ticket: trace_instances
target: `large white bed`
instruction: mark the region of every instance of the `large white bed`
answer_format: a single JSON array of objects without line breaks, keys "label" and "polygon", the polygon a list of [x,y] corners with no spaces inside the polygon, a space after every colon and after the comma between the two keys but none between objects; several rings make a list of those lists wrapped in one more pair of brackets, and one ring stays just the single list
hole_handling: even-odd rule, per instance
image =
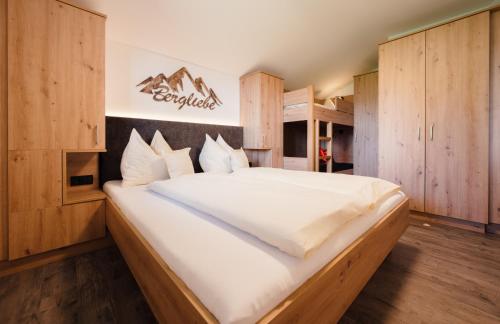
[{"label": "large white bed", "polygon": [[355,241],[406,199],[404,194],[398,191],[387,197],[369,212],[346,223],[314,253],[306,258],[297,258],[213,217],[151,191],[147,186],[123,187],[120,181],[109,181],[104,186],[105,191],[129,221],[177,275],[221,323],[253,323],[260,319]]}]

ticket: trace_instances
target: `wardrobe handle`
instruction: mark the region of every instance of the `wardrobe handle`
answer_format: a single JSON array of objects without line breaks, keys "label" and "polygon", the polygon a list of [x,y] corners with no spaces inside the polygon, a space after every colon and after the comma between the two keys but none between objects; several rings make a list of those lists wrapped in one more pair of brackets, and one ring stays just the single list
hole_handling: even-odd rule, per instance
[{"label": "wardrobe handle", "polygon": [[98,127],[100,126],[96,125],[95,130],[95,145],[98,145],[99,143],[99,129]]},{"label": "wardrobe handle", "polygon": [[420,141],[421,137],[421,128],[419,125],[418,130],[418,135],[417,138],[418,136],[418,141]]},{"label": "wardrobe handle", "polygon": [[434,122],[431,126],[430,131],[430,139],[432,142],[434,135],[434,125],[435,127]]},{"label": "wardrobe handle", "polygon": [[354,142],[357,143],[357,133],[355,130],[354,135]]}]

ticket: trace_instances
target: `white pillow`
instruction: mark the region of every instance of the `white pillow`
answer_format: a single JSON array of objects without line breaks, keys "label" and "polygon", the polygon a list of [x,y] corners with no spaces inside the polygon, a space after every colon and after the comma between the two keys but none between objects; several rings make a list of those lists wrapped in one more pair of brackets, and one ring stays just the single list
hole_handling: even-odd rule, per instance
[{"label": "white pillow", "polygon": [[199,157],[199,161],[200,165],[204,172],[231,173],[231,168],[230,155],[206,133],[206,139],[203,147]]},{"label": "white pillow", "polygon": [[123,179],[122,184],[124,186],[132,186],[146,184],[158,180],[168,179],[167,169],[164,161],[160,156],[156,155],[150,146],[145,142],[137,131],[134,128],[131,133],[129,141],[123,153],[120,167]]},{"label": "white pillow", "polygon": [[191,148],[184,148],[184,149],[168,152],[162,155],[165,161],[168,171],[170,178],[174,178],[178,177],[182,175],[190,174],[194,174],[194,169],[192,161],[189,154]]},{"label": "white pillow", "polygon": [[151,147],[157,155],[161,155],[173,151],[169,144],[166,141],[162,135],[157,129],[156,131],[153,138],[151,143]]},{"label": "white pillow", "polygon": [[218,144],[226,151],[230,154],[230,153],[235,150],[230,146],[227,143],[219,133],[216,142]]},{"label": "white pillow", "polygon": [[249,162],[247,157],[243,149],[242,148],[237,150],[233,150],[230,155],[231,163],[232,170],[235,171],[241,168],[249,168]]},{"label": "white pillow", "polygon": [[243,149],[236,150],[231,147],[227,143],[220,134],[219,134],[216,142],[225,150],[230,154],[230,156],[231,168],[233,172],[241,168],[248,168],[249,166],[249,162],[247,157]]}]

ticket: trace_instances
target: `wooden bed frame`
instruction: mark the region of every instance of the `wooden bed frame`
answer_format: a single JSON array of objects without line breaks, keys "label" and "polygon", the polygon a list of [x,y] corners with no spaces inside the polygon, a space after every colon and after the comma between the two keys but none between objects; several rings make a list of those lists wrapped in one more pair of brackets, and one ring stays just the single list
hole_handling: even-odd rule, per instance
[{"label": "wooden bed frame", "polygon": [[[389,253],[408,226],[409,218],[409,206],[408,199],[406,199],[394,208],[375,225],[309,279],[261,319],[258,323],[315,322],[334,322],[338,321]],[[122,213],[115,203],[108,197],[106,203],[106,222],[109,230],[146,298],[159,323],[218,323],[218,321],[178,276],[173,271]]]}]

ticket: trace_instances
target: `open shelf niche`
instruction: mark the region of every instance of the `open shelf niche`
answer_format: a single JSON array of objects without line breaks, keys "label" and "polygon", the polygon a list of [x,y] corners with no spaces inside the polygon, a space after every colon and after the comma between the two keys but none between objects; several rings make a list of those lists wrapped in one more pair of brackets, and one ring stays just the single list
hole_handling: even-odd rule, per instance
[{"label": "open shelf niche", "polygon": [[99,153],[106,150],[63,150],[63,204],[65,205],[105,199],[106,195],[100,188],[99,183]]}]

